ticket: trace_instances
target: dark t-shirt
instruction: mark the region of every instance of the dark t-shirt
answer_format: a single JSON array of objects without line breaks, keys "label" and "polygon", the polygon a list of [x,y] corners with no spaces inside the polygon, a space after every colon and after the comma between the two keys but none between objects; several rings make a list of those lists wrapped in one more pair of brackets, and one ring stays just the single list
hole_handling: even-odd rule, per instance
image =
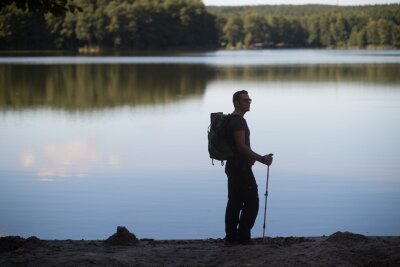
[{"label": "dark t-shirt", "polygon": [[[233,135],[235,131],[240,131],[245,130],[245,144],[250,147],[250,131],[247,124],[246,120],[241,116],[237,115],[233,115],[229,122],[228,126],[228,130],[232,146],[236,148],[236,147]],[[238,156],[232,159],[227,160],[225,171],[228,175],[232,175],[236,173],[244,171],[246,168],[251,167],[251,165],[248,157],[238,152]]]}]

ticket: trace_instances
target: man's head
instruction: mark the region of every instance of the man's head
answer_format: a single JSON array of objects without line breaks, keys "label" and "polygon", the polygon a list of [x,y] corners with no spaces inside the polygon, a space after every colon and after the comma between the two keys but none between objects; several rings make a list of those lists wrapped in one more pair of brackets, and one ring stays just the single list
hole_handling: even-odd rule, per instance
[{"label": "man's head", "polygon": [[252,101],[249,97],[248,92],[244,90],[240,90],[242,91],[238,91],[233,94],[233,104],[235,108],[235,110],[243,114],[250,110],[250,105]]}]

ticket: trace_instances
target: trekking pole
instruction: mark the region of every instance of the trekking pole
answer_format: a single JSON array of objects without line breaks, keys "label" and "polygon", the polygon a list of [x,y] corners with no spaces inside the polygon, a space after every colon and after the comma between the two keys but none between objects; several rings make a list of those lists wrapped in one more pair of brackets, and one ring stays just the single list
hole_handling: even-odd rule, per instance
[{"label": "trekking pole", "polygon": [[263,240],[265,243],[265,237],[266,221],[266,213],[267,205],[268,189],[269,173],[269,164],[267,167],[267,175],[266,186],[265,199],[264,216],[263,233]]}]

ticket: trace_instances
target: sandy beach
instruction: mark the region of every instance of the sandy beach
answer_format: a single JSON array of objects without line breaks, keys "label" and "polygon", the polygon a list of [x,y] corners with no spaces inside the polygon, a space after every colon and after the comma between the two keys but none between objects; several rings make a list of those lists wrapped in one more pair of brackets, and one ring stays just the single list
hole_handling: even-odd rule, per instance
[{"label": "sandy beach", "polygon": [[160,266],[400,266],[400,237],[375,237],[365,236],[348,232],[337,232],[329,236],[317,237],[292,237],[256,238],[253,245],[225,245],[223,239],[192,240],[163,240],[139,239],[125,228],[119,228],[116,233],[105,240],[42,240],[36,237],[24,238],[14,236],[0,237],[0,266]]}]

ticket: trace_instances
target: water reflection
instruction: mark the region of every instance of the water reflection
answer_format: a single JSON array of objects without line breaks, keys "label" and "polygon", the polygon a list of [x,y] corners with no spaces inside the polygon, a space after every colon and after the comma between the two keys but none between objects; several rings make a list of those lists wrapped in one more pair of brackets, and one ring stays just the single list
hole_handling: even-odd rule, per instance
[{"label": "water reflection", "polygon": [[306,82],[346,82],[369,83],[378,83],[390,85],[394,85],[400,83],[400,78],[398,74],[398,64],[372,64],[360,65],[356,64],[352,65],[312,65],[296,66],[292,65],[268,67],[269,68],[253,66],[236,67],[228,66],[221,70],[218,76],[219,79],[228,80],[267,81],[276,81],[295,82],[299,81]]},{"label": "water reflection", "polygon": [[[246,117],[252,132],[252,142],[257,149],[277,153],[271,174],[267,233],[271,235],[320,235],[339,230],[376,235],[398,235],[400,230],[398,208],[400,204],[399,175],[400,98],[398,64],[361,64],[357,61],[343,65],[325,64],[336,60],[332,58],[322,64],[312,64],[304,59],[305,64],[284,65],[238,64],[130,64],[0,64],[0,235],[34,235],[44,238],[98,239],[107,237],[116,225],[125,225],[139,236],[164,239],[220,237],[223,233],[223,216],[226,203],[226,178],[221,166],[211,166],[206,147],[206,133],[210,111],[232,111],[231,95],[238,88],[248,90],[254,100],[252,111]],[[257,163],[254,168],[260,192],[264,192],[266,169]],[[261,229],[263,216],[259,216],[255,229]],[[251,52],[250,62],[260,54]],[[305,58],[299,51],[295,58]],[[276,62],[282,54],[275,55]],[[229,52],[234,58],[238,53]]]},{"label": "water reflection", "polygon": [[0,107],[14,109],[45,107],[58,108],[69,110],[84,110],[108,108],[123,105],[135,106],[140,105],[152,105],[163,104],[178,100],[183,97],[197,96],[203,94],[207,81],[212,78],[213,73],[209,72],[205,66],[199,65],[70,65],[0,65]]},{"label": "water reflection", "polygon": [[194,96],[202,96],[208,83],[214,80],[269,81],[284,81],[337,82],[378,83],[390,85],[396,85],[400,83],[397,64],[341,65],[270,66],[228,66],[220,67],[204,65],[184,64],[97,65],[93,64],[82,65],[0,65],[0,109],[20,109],[45,107],[75,111],[80,111],[109,108],[126,105],[132,106],[145,105],[157,105],[169,103]]},{"label": "water reflection", "polygon": [[81,178],[88,177],[94,169],[96,165],[106,166],[112,168],[116,168],[121,164],[120,155],[116,153],[102,151],[95,137],[91,136],[87,136],[79,139],[71,139],[58,142],[46,142],[43,146],[36,150],[26,151],[21,152],[19,156],[19,162],[22,167],[27,169],[42,181],[61,181],[65,179]]}]

